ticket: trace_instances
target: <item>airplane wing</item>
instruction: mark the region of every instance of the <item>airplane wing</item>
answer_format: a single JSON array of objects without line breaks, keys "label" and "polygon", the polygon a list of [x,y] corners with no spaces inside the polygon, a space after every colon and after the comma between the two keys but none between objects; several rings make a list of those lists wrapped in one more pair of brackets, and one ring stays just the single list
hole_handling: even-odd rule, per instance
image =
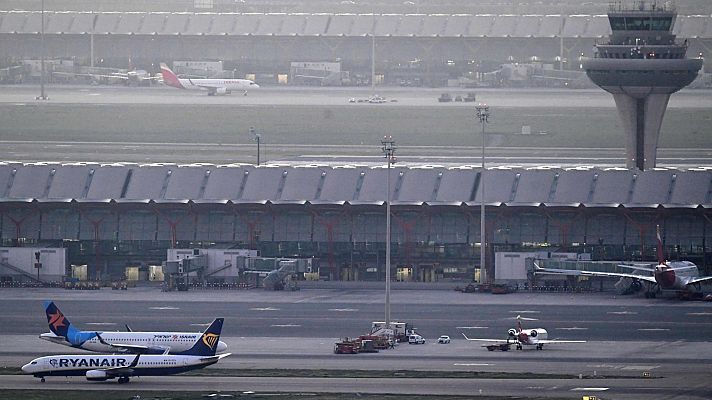
[{"label": "airplane wing", "polygon": [[638,275],[631,273],[605,272],[576,270],[559,269],[541,268],[535,262],[535,272],[538,273],[560,275],[583,276],[615,277],[620,277],[634,279],[649,282],[654,284],[658,284],[654,277],[655,276]]},{"label": "airplane wing", "polygon": [[466,340],[471,341],[475,341],[493,343],[507,343],[507,340],[497,339],[488,339],[474,338],[470,338],[465,335],[465,333],[462,333]]},{"label": "airplane wing", "polygon": [[538,340],[537,343],[546,344],[557,344],[576,343],[586,343],[586,341],[578,340]]},{"label": "airplane wing", "polygon": [[703,282],[710,280],[712,280],[712,276],[705,276],[703,277],[698,277],[690,280],[687,284],[693,284]]},{"label": "airplane wing", "polygon": [[139,359],[141,355],[139,353],[128,366],[122,366],[106,368],[99,369],[100,371],[104,371],[105,375],[112,377],[116,377],[123,376],[128,374],[129,375],[133,373],[133,369],[138,363]]}]

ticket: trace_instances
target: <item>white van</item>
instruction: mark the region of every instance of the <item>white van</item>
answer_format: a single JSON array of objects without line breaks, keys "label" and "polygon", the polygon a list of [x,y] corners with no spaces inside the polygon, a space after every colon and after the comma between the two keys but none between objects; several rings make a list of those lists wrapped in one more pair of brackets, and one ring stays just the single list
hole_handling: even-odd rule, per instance
[{"label": "white van", "polygon": [[421,336],[417,334],[410,334],[408,338],[408,343],[411,344],[425,344],[425,339]]}]

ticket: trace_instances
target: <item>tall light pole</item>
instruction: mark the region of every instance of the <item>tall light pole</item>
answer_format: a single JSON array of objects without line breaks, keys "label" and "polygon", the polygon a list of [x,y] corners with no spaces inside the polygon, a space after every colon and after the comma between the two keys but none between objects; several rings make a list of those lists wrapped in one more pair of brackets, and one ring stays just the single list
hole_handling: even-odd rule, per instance
[{"label": "tall light pole", "polygon": [[388,163],[387,174],[386,211],[386,257],[385,280],[385,328],[390,330],[390,277],[391,240],[391,218],[390,203],[391,186],[390,181],[392,164],[395,163],[395,156],[394,156],[396,148],[395,142],[391,136],[384,136],[381,142],[382,144],[382,150]]},{"label": "tall light pole", "polygon": [[41,57],[41,75],[40,79],[41,87],[41,92],[40,96],[35,99],[39,100],[47,100],[47,96],[45,94],[45,29],[44,6],[44,0],[42,0],[41,3]]},{"label": "tall light pole", "polygon": [[480,224],[480,232],[481,240],[480,255],[481,281],[489,280],[486,270],[485,265],[486,239],[485,226],[485,181],[484,177],[485,169],[485,126],[488,121],[489,113],[489,106],[480,102],[476,107],[476,115],[482,127],[482,150],[481,163],[480,186],[480,197],[481,201],[480,208],[480,215],[481,219]]},{"label": "tall light pole", "polygon": [[254,139],[257,143],[257,164],[259,167],[260,163],[260,146],[261,134],[257,133],[255,127],[249,127],[249,132],[254,135]]}]

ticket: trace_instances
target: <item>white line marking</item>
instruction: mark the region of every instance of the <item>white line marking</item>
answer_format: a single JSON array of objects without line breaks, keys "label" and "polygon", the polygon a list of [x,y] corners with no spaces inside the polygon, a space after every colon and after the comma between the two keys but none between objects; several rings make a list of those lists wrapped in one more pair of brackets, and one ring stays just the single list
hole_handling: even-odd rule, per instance
[{"label": "white line marking", "polygon": [[670,329],[666,328],[639,328],[638,331],[670,331]]},{"label": "white line marking", "polygon": [[489,327],[481,326],[459,326],[455,328],[458,329],[489,329]]},{"label": "white line marking", "polygon": [[275,325],[271,325],[271,327],[301,327],[301,325],[297,324],[273,324]]},{"label": "white line marking", "polygon": [[85,324],[90,325],[103,326],[116,325],[116,323],[102,322],[90,322]]},{"label": "white line marking", "polygon": [[694,316],[707,316],[712,315],[712,312],[693,312],[691,313],[687,313],[687,315]]},{"label": "white line marking", "polygon": [[576,388],[572,388],[571,391],[604,391],[609,390],[609,388],[603,387],[578,387]]},{"label": "white line marking", "polygon": [[576,327],[566,327],[562,328],[554,328],[557,330],[588,330],[588,328]]},{"label": "white line marking", "polygon": [[638,314],[637,312],[627,311],[614,311],[610,312],[607,312],[607,314],[622,315],[633,315]]},{"label": "white line marking", "polygon": [[194,324],[190,324],[190,326],[195,326],[206,327],[210,325],[210,323],[192,323]]},{"label": "white line marking", "polygon": [[540,320],[536,318],[524,317],[517,318],[515,317],[509,317],[511,318],[506,318],[510,320],[515,320],[520,319],[524,321],[536,321]]},{"label": "white line marking", "polygon": [[493,364],[481,363],[455,363],[452,365],[457,366],[489,366]]},{"label": "white line marking", "polygon": [[348,308],[336,308],[332,309],[329,309],[329,311],[340,312],[354,312],[359,311],[358,309]]},{"label": "white line marking", "polygon": [[259,311],[276,311],[280,310],[279,308],[269,307],[266,307],[262,308],[250,308],[250,310]]},{"label": "white line marking", "polygon": [[522,310],[518,311],[509,311],[510,313],[525,314],[536,314],[541,313],[541,311],[529,310]]},{"label": "white line marking", "polygon": [[158,310],[179,310],[179,308],[178,307],[174,307],[167,306],[163,307],[149,307],[149,309]]}]

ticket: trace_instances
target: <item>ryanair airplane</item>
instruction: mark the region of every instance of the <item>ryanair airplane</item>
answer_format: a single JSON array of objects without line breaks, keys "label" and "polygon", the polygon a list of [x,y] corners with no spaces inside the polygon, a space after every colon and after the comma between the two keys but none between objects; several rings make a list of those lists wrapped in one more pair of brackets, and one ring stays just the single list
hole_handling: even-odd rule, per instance
[{"label": "ryanair airplane", "polygon": [[46,376],[85,376],[88,381],[104,381],[118,378],[118,383],[128,383],[131,376],[156,376],[177,374],[191,370],[203,368],[216,363],[221,359],[231,354],[227,353],[215,355],[224,319],[217,317],[191,348],[178,355],[147,355],[143,354],[129,355],[60,355],[41,357],[33,360],[21,368],[25,374],[30,374],[44,382]]},{"label": "ryanair airplane", "polygon": [[[82,331],[74,327],[52,301],[45,301],[45,310],[50,332],[41,334],[40,338],[51,342],[94,352],[115,352],[149,354],[174,354],[179,355],[183,354],[191,348],[201,336],[201,333],[159,332],[118,332]],[[227,345],[222,341],[217,341],[216,353],[224,353],[227,349]]]}]

